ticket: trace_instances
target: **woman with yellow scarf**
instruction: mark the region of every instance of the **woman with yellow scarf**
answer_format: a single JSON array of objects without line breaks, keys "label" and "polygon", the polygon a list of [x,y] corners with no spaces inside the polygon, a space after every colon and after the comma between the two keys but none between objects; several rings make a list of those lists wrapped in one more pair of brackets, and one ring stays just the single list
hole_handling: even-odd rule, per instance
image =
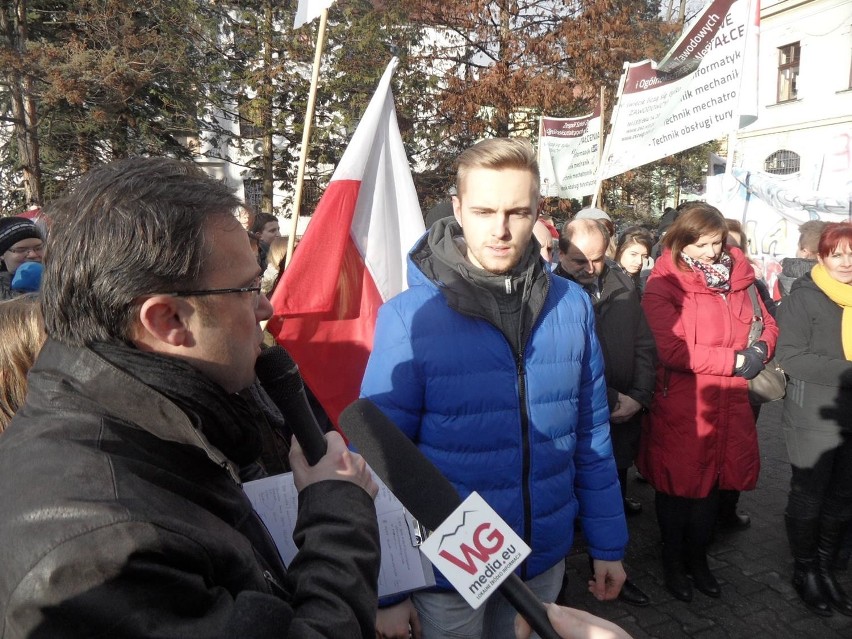
[{"label": "woman with yellow scarf", "polygon": [[780,328],[775,358],[789,376],[783,415],[783,426],[792,473],[785,518],[788,538],[794,560],[793,584],[799,596],[809,609],[822,616],[831,616],[833,609],[852,617],[852,600],[837,583],[834,573],[837,555],[852,517],[852,357],[852,223],[834,223],[826,226],[820,237],[818,263],[810,273],[796,280],[789,295],[779,309],[777,320]]}]

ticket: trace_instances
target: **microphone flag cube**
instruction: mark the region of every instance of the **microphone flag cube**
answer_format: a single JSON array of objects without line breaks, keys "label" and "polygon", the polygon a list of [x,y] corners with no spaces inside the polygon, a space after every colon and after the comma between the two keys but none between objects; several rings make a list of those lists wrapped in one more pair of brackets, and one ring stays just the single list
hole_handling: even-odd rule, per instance
[{"label": "microphone flag cube", "polygon": [[420,547],[425,555],[474,609],[478,608],[513,572],[532,551],[514,531],[477,493],[473,491],[428,538]]}]

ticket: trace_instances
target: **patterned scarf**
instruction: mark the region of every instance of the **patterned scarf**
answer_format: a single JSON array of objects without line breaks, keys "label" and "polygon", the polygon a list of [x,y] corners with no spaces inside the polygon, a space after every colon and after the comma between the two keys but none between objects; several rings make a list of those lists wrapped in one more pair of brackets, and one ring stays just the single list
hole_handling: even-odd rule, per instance
[{"label": "patterned scarf", "polygon": [[852,285],[844,284],[831,277],[822,264],[818,264],[813,267],[811,274],[814,282],[826,296],[843,309],[841,329],[844,354],[847,360],[852,360]]},{"label": "patterned scarf", "polygon": [[717,262],[712,264],[707,264],[691,258],[684,253],[681,254],[682,259],[696,272],[703,274],[706,284],[708,288],[722,292],[726,292],[730,290],[730,275],[732,267],[732,260],[729,254],[723,252]]}]

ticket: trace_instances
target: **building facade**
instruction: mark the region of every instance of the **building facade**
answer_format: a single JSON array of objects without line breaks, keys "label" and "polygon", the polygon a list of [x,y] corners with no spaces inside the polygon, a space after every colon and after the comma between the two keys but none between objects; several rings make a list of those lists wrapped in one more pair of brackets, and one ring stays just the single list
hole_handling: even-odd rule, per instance
[{"label": "building facade", "polygon": [[762,0],[761,12],[758,93],[758,117],[755,123],[737,132],[733,165],[748,170],[797,177],[801,188],[833,194],[852,193],[852,3],[848,0]]}]

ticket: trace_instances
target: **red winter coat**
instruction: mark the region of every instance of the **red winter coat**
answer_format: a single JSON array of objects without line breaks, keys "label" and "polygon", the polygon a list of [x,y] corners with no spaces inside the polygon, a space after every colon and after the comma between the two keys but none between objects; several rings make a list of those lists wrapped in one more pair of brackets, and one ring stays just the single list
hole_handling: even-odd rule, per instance
[{"label": "red winter coat", "polygon": [[[642,305],[656,341],[658,352],[655,391],[650,412],[644,422],[637,467],[656,490],[672,495],[691,498],[705,498],[717,483],[721,489],[747,490],[755,488],[760,465],[754,414],[748,400],[746,379],[733,375],[735,352],[746,348],[754,309],[747,289],[755,280],[754,270],[739,249],[728,247],[733,261],[730,291],[724,295],[708,289],[703,274],[677,269],[668,250],[658,259],[647,282]],[[761,340],[768,344],[770,355],[774,352],[778,332],[776,324],[760,301],[765,324]]]}]

